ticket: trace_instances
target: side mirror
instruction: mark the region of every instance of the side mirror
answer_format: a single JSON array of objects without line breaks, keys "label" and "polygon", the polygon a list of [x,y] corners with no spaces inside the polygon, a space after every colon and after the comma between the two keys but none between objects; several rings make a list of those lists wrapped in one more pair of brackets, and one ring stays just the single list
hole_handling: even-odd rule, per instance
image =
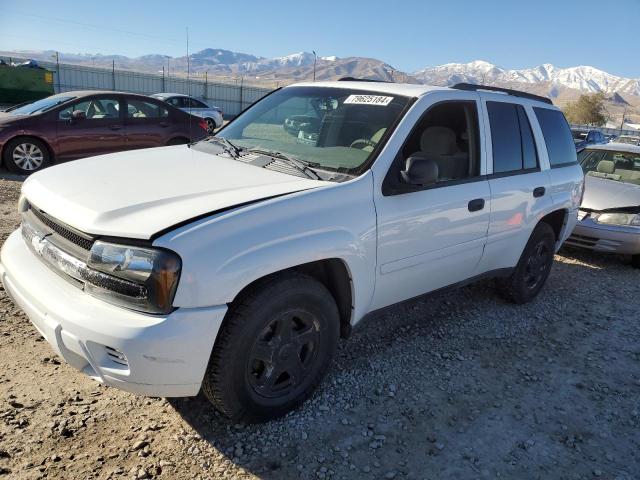
[{"label": "side mirror", "polygon": [[86,118],[86,112],[80,110],[76,110],[72,112],[71,118],[74,120],[85,120]]},{"label": "side mirror", "polygon": [[437,181],[439,172],[437,163],[434,160],[420,154],[412,154],[406,161],[405,166],[405,170],[401,171],[401,176],[404,182],[410,185],[425,186],[433,184]]}]

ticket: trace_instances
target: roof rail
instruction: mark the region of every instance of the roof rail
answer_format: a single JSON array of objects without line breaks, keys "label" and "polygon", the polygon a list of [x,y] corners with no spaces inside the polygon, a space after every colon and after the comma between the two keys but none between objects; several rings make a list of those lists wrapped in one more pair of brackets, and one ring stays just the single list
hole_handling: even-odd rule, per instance
[{"label": "roof rail", "polygon": [[349,81],[368,82],[391,83],[393,82],[391,82],[383,80],[371,79],[362,78],[358,78],[347,76],[348,77],[343,77],[337,80],[340,81]]},{"label": "roof rail", "polygon": [[499,92],[518,97],[531,99],[549,104],[553,104],[549,98],[525,92],[506,88],[490,86],[465,83],[459,83],[452,86],[451,88],[460,90],[473,91],[484,90],[486,91]]}]

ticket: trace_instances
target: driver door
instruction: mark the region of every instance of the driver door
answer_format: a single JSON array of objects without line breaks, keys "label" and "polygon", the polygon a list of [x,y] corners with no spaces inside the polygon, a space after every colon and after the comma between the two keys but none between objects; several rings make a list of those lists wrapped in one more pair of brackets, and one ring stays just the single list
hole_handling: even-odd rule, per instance
[{"label": "driver door", "polygon": [[[97,95],[92,97],[86,97],[74,104],[58,111],[57,116],[56,128],[58,148],[57,153],[58,159],[67,160],[125,150],[122,101],[119,95]],[[83,111],[87,117],[78,119],[72,117],[73,111]]]},{"label": "driver door", "polygon": [[[460,100],[436,102],[432,99],[421,111],[420,116],[386,172],[381,188],[375,187],[374,196],[378,225],[378,254],[377,277],[372,309],[384,307],[467,279],[475,275],[485,246],[490,214],[490,190],[486,175],[486,161],[484,152],[483,123],[478,95],[473,92],[459,92]],[[430,186],[410,186],[402,182],[400,174],[408,157],[419,152],[429,155],[438,162],[438,180]]]}]

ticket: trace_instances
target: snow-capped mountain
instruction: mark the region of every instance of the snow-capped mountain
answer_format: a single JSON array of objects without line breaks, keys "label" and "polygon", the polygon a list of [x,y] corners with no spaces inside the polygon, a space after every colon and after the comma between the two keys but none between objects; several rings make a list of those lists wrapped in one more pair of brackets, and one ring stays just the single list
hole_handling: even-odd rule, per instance
[{"label": "snow-capped mountain", "polygon": [[482,60],[478,60],[470,63],[451,63],[422,69],[413,73],[414,77],[424,83],[439,85],[450,85],[461,82],[484,84],[502,84],[516,82],[532,84],[545,83],[593,93],[600,92],[607,94],[620,93],[625,94],[640,95],[640,79],[632,79],[615,76],[593,67],[587,66],[580,66],[565,68],[559,68],[549,64],[544,64],[533,68],[516,70],[505,69]]}]

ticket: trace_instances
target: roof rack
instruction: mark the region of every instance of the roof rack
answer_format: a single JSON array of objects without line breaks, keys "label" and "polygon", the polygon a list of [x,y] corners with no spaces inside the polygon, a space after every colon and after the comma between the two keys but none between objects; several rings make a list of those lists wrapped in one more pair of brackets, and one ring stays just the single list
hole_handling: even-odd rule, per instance
[{"label": "roof rack", "polygon": [[348,77],[343,77],[337,80],[340,81],[349,81],[368,82],[389,83],[393,83],[388,81],[383,80],[371,79],[362,78],[358,78],[347,76]]},{"label": "roof rack", "polygon": [[518,97],[531,99],[549,104],[553,104],[549,98],[529,93],[511,89],[498,87],[474,84],[466,83],[459,83],[452,86],[451,88],[460,90],[473,91],[483,90],[495,92],[499,92]]}]

